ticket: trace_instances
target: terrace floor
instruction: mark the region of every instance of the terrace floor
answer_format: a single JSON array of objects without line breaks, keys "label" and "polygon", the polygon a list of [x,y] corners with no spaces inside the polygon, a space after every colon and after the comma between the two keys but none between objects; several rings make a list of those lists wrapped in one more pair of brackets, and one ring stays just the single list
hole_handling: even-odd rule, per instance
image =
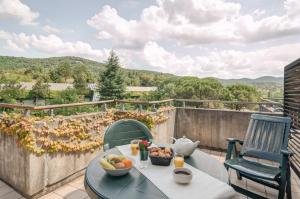
[{"label": "terrace floor", "polygon": [[[89,199],[89,198],[85,191],[83,181],[84,177],[82,176],[65,185],[46,195],[41,197],[40,199]],[[238,185],[260,194],[268,198],[277,198],[278,191],[261,185],[249,180],[244,179],[239,181],[237,180],[235,172],[230,172],[231,182]],[[11,187],[0,180],[0,199],[19,199],[24,198]],[[300,181],[292,170],[292,183],[291,181],[292,186],[293,198],[300,198]],[[203,151],[217,158],[220,162],[224,162],[225,158],[225,153],[211,150],[201,149]],[[240,195],[236,197],[241,199],[245,199],[248,197],[242,196],[244,195]]]}]

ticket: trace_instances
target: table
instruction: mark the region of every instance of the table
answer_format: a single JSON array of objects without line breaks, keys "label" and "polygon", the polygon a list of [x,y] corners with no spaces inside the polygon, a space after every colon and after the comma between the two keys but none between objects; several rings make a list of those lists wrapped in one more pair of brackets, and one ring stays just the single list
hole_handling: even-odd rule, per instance
[{"label": "table", "polygon": [[[90,163],[87,168],[84,182],[86,190],[89,196],[93,199],[104,198],[108,198],[112,199],[117,198],[124,198],[137,199],[141,198],[146,199],[154,199],[169,198],[159,189],[147,178],[136,168],[132,168],[129,174],[121,177],[113,177],[106,174],[104,170],[100,168],[99,161],[101,157],[111,153],[116,154],[121,154],[119,150],[115,148],[113,148],[98,156],[94,159]],[[194,167],[219,179],[219,180],[227,182],[228,175],[226,170],[223,165],[214,158],[203,152],[196,150],[190,157],[185,159],[185,162]],[[205,164],[202,163],[205,161]]]}]

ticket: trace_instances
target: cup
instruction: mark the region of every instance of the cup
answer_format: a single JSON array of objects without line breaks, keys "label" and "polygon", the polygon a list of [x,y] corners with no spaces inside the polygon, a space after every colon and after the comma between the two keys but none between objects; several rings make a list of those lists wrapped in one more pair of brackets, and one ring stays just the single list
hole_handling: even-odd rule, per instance
[{"label": "cup", "polygon": [[138,154],[139,148],[139,140],[132,140],[131,143],[131,153],[134,157],[135,156]]},{"label": "cup", "polygon": [[175,168],[182,168],[184,165],[184,156],[180,154],[176,154],[174,158],[174,164]]},{"label": "cup", "polygon": [[140,150],[140,168],[147,168],[147,166],[149,151],[147,150]]}]

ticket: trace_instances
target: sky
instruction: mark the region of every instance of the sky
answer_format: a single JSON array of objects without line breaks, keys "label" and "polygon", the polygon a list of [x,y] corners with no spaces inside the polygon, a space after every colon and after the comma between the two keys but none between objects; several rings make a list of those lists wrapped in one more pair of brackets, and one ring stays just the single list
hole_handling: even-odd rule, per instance
[{"label": "sky", "polygon": [[283,76],[283,70],[284,66],[300,57],[300,0],[174,0],[36,0],[0,0],[0,55],[31,57],[77,56],[102,62],[106,60],[112,48],[118,54],[123,68],[152,70],[180,75],[185,75],[202,77],[235,78],[256,78],[262,76]]}]

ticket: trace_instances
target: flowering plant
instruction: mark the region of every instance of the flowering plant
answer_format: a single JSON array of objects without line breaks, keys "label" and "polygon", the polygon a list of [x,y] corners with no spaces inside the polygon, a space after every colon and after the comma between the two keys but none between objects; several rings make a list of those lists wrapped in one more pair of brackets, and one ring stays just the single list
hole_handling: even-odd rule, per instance
[{"label": "flowering plant", "polygon": [[146,140],[141,140],[139,143],[139,147],[140,151],[148,150],[148,148],[151,144],[152,143]]}]

